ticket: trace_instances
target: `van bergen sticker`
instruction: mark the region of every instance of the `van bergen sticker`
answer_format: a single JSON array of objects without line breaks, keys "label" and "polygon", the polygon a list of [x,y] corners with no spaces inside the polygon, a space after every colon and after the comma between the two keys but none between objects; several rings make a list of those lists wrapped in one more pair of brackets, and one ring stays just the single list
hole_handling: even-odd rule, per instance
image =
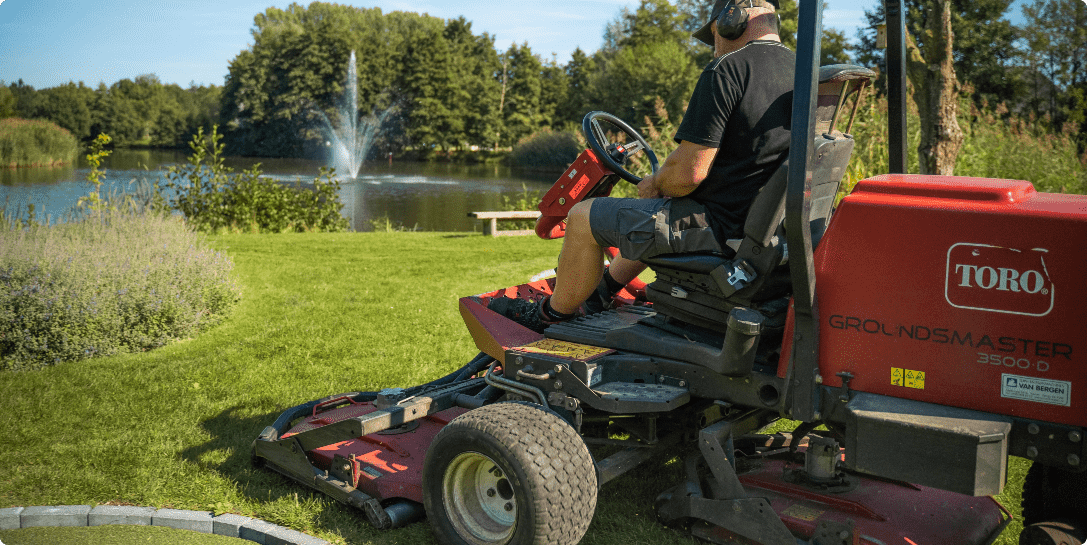
[{"label": "van bergen sticker", "polygon": [[1061,406],[1070,406],[1072,382],[1038,378],[1004,373],[1001,378],[1001,397]]},{"label": "van bergen sticker", "polygon": [[1049,251],[1038,247],[1029,251],[982,244],[958,243],[948,249],[945,279],[945,296],[948,303],[958,308],[1033,316],[1045,316],[1052,310],[1055,299],[1055,290],[1044,261]]}]

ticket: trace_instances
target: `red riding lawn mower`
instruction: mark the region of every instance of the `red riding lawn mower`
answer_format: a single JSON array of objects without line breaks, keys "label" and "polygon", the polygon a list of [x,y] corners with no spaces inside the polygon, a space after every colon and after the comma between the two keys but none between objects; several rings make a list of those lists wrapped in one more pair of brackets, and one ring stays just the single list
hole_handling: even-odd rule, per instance
[{"label": "red riding lawn mower", "polygon": [[[609,309],[535,333],[487,309],[494,296],[537,298],[550,293],[554,280],[541,280],[459,300],[461,314],[482,353],[462,369],[426,385],[338,395],[289,409],[253,443],[255,461],[363,511],[375,526],[390,529],[427,516],[440,542],[454,544],[575,544],[582,538],[593,516],[599,486],[656,458],[681,457],[685,476],[655,499],[657,518],[712,543],[884,545],[991,544],[1012,518],[992,497],[1005,486],[1009,454],[1034,460],[1025,482],[1022,543],[1083,543],[1087,516],[1087,401],[1087,263],[1087,197],[1038,193],[1028,181],[890,174],[861,181],[836,207],[835,198],[854,144],[848,130],[836,130],[851,99],[853,115],[873,71],[846,65],[818,67],[822,2],[801,1],[790,156],[753,202],[742,240],[729,242],[730,255],[670,255],[648,260],[657,277],[650,285],[627,285]],[[639,180],[623,166],[629,154],[644,151],[655,170],[656,158],[637,132],[610,115],[594,111],[583,123],[590,146],[544,196],[536,233],[545,238],[562,237],[566,213],[579,200],[608,194],[619,179]],[[901,119],[902,0],[889,4],[892,119]],[[791,433],[762,434],[758,431],[782,417],[800,422]],[[610,144],[600,121],[610,122],[632,140]],[[892,127],[892,147],[904,158],[902,139],[903,126]]]}]

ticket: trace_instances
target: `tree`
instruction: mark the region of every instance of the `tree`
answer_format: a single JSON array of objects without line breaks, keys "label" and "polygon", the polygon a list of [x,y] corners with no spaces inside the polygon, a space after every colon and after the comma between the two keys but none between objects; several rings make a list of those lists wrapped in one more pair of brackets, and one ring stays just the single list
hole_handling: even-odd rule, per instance
[{"label": "tree", "polygon": [[454,119],[459,120],[460,126],[456,135],[451,135],[452,140],[465,145],[484,145],[493,143],[499,120],[498,107],[500,85],[494,76],[502,69],[494,44],[494,38],[486,34],[477,37],[471,31],[471,23],[461,17],[447,22],[444,37],[450,46],[451,54],[448,68],[451,74],[447,103]]},{"label": "tree", "polygon": [[503,56],[504,65],[503,76],[506,83],[501,112],[503,124],[502,144],[509,145],[532,133],[543,125],[544,117],[541,109],[542,77],[542,62],[532,51],[526,42],[520,45],[513,43]]},{"label": "tree", "polygon": [[16,108],[17,100],[13,92],[0,79],[0,119],[12,117],[16,117],[17,113]]},{"label": "tree", "polygon": [[[702,66],[698,52],[706,49],[705,45],[695,46],[688,25],[694,15],[675,7],[665,0],[643,0],[634,12],[624,8],[620,15],[607,29],[604,40],[605,44],[593,59],[599,70],[590,77],[591,101],[593,108],[609,111],[635,125],[641,124],[647,116],[651,119],[656,116],[655,103],[658,97],[663,100],[671,120],[680,119]],[[688,4],[687,9],[695,9],[694,4]]]},{"label": "tree", "polygon": [[[952,0],[951,28],[955,38],[953,55],[955,71],[961,82],[970,84],[973,89],[975,102],[1016,101],[1022,94],[1024,88],[1014,64],[1018,51],[1014,43],[1016,35],[1014,28],[1005,17],[1012,0]],[[886,84],[884,52],[876,47],[876,27],[886,19],[884,3],[879,1],[874,10],[864,10],[867,26],[857,32],[857,44],[854,48],[856,63],[879,70],[880,76],[876,83],[877,88],[885,91]],[[914,37],[918,46],[923,50],[926,15],[931,11],[928,0],[905,0],[907,32]]]},{"label": "tree", "polygon": [[[1021,32],[1027,46],[1024,52],[1025,62],[1028,67],[1049,81],[1044,83],[1037,78],[1033,78],[1031,89],[1035,111],[1050,115],[1058,126],[1066,121],[1087,129],[1087,106],[1084,101],[1087,90],[1087,31],[1087,7],[1080,0],[1046,0],[1038,3],[1023,6],[1023,14],[1027,23]],[[1052,86],[1042,87],[1047,82],[1052,82]],[[1052,91],[1046,94],[1043,89]]]},{"label": "tree", "polygon": [[1017,32],[1006,16],[1014,0],[954,0],[952,4],[952,29],[954,33],[954,67],[960,81],[967,82],[973,87],[973,98],[978,102],[994,102],[1012,99],[1023,94],[1023,83],[1015,76],[1014,67],[1019,51],[1015,45]]},{"label": "tree", "polygon": [[541,71],[541,90],[540,107],[542,116],[541,125],[554,128],[560,126],[563,121],[560,117],[560,111],[567,102],[570,91],[569,78],[563,66],[558,64],[556,60],[552,59],[543,63]]},{"label": "tree", "polygon": [[605,35],[605,43],[612,43],[614,48],[634,47],[640,45],[670,42],[682,44],[689,40],[691,34],[686,29],[685,23],[688,15],[680,11],[667,0],[641,0],[638,8],[632,12],[627,7],[623,9],[616,23],[608,27],[606,32],[612,36]]},{"label": "tree", "polygon": [[118,82],[107,89],[104,83],[100,84],[95,94],[95,102],[93,110],[91,134],[106,134],[110,135],[115,146],[130,146],[142,138],[144,129],[144,124],[137,113],[132,100],[122,93]]},{"label": "tree", "polygon": [[681,119],[701,69],[688,53],[684,44],[672,41],[644,44],[619,49],[604,64],[602,68],[592,79],[593,96],[598,102],[600,108],[609,111],[635,125],[641,124],[647,118],[656,118],[655,102],[658,97],[663,100],[670,119],[675,120]]},{"label": "tree", "polygon": [[832,28],[825,29],[821,45],[821,51],[820,64],[823,65],[850,63],[850,57],[848,51],[851,47],[848,42],[847,38],[843,32]]},{"label": "tree", "polygon": [[591,103],[591,77],[597,71],[596,62],[579,48],[576,48],[571,55],[571,59],[564,67],[568,89],[565,99],[556,109],[557,124],[568,123],[579,124],[586,113],[592,110]]},{"label": "tree", "polygon": [[957,120],[960,85],[956,77],[952,48],[953,38],[951,19],[951,0],[932,0],[932,6],[926,18],[923,52],[915,43],[912,36],[907,39],[908,57],[907,66],[908,76],[914,87],[913,97],[920,113],[921,136],[918,148],[921,174],[952,175],[964,135]]},{"label": "tree", "polygon": [[35,117],[38,99],[38,95],[33,87],[25,84],[21,78],[16,82],[11,83],[8,87],[15,99],[15,105],[16,117],[27,119]]},{"label": "tree", "polygon": [[501,67],[492,37],[472,35],[470,23],[462,18],[446,21],[425,15],[398,11],[384,14],[380,10],[314,2],[305,7],[294,3],[285,9],[270,8],[254,17],[254,45],[231,61],[230,72],[222,92],[222,113],[227,145],[232,153],[293,156],[314,155],[326,147],[325,119],[335,126],[341,123],[340,103],[352,50],[356,53],[357,108],[362,116],[394,111],[384,124],[376,148],[390,151],[403,145],[454,147],[492,142],[500,120],[497,111],[500,101],[500,85],[496,77]]},{"label": "tree", "polygon": [[435,145],[446,148],[459,143],[458,136],[463,133],[463,121],[454,115],[454,110],[450,108],[453,81],[448,67],[452,59],[449,45],[443,38],[444,24],[441,19],[425,17],[402,18],[399,30],[405,38],[401,57],[402,73],[394,85],[400,89],[399,102],[404,105],[402,115],[406,123],[407,132],[414,145]]},{"label": "tree", "polygon": [[76,137],[82,139],[90,139],[91,113],[88,105],[94,103],[94,92],[81,82],[77,84],[70,82],[64,85],[39,91],[32,117],[47,119],[68,130]]}]

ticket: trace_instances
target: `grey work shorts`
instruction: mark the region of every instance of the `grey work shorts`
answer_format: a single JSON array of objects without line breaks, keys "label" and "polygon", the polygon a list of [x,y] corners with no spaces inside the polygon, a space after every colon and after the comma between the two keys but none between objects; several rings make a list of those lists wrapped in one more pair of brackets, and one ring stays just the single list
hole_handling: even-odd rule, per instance
[{"label": "grey work shorts", "polygon": [[590,212],[590,228],[597,243],[604,247],[617,247],[622,257],[633,260],[639,260],[663,254],[702,252],[722,252],[721,247],[714,236],[710,227],[707,212],[702,205],[688,198],[633,199],[629,198],[597,198],[592,201]]}]

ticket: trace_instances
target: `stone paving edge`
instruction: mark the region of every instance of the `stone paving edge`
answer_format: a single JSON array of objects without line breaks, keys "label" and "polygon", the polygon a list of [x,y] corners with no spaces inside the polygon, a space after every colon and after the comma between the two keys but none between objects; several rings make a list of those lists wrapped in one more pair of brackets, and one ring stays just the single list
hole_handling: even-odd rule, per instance
[{"label": "stone paving edge", "polygon": [[0,509],[0,531],[32,527],[40,527],[122,525],[160,526],[238,538],[264,545],[331,545],[329,542],[301,532],[269,523],[265,521],[228,513],[214,518],[211,512],[129,506],[90,505],[71,505],[65,506],[12,507]]}]

